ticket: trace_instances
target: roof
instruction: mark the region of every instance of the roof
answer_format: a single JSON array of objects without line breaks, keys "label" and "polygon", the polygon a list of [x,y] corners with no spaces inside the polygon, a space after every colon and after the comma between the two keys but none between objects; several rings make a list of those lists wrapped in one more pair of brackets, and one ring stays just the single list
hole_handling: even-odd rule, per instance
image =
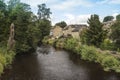
[{"label": "roof", "polygon": [[87,27],[87,25],[83,24],[71,24],[73,25],[69,25],[64,28],[64,30],[68,30],[69,27],[71,27],[75,29],[71,32],[75,32],[78,31],[83,27]]},{"label": "roof", "polygon": [[74,32],[80,32],[78,31],[82,28],[80,27],[76,27],[71,31]]}]

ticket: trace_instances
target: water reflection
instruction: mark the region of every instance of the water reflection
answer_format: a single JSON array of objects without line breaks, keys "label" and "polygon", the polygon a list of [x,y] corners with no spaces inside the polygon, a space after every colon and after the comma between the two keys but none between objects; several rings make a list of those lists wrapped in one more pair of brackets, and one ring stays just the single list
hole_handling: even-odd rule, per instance
[{"label": "water reflection", "polygon": [[1,80],[120,80],[120,74],[116,74],[112,72],[113,73],[104,72],[101,67],[100,65],[93,63],[81,60],[79,59],[81,58],[73,54],[67,52],[63,50],[57,50],[52,47],[49,47],[43,46],[38,48],[35,54],[19,56],[17,57],[16,58],[12,65],[12,69],[6,70],[4,74],[2,76]]}]

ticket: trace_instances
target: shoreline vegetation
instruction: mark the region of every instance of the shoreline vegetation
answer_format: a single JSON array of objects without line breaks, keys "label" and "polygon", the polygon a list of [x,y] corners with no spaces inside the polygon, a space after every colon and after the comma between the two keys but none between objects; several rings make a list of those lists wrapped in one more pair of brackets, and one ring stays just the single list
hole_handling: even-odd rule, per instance
[{"label": "shoreline vegetation", "polygon": [[3,72],[5,67],[6,69],[12,62],[15,56],[15,52],[11,50],[12,51],[7,52],[7,48],[3,47],[0,47],[0,77]]},{"label": "shoreline vegetation", "polygon": [[98,48],[97,48],[94,46],[90,46],[82,44],[81,43],[79,40],[72,38],[62,38],[58,39],[54,39],[56,40],[48,39],[49,40],[45,39],[43,41],[44,44],[49,44],[57,48],[61,48],[74,53],[75,54],[79,55],[80,56],[82,60],[86,60],[92,62],[98,63],[103,67],[104,71],[114,71],[118,73],[120,73],[120,54],[118,51],[116,54],[112,54],[112,52],[107,50],[102,50]]}]

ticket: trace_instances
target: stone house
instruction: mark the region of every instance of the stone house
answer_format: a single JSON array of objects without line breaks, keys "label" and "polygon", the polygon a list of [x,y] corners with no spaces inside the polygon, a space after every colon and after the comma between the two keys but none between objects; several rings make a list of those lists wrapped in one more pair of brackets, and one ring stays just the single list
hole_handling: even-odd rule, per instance
[{"label": "stone house", "polygon": [[73,36],[71,37],[79,39],[80,37],[80,32],[85,28],[87,28],[87,25],[79,24],[81,25],[77,24],[73,24],[75,25],[69,25],[64,28],[62,28],[59,26],[55,26],[55,27],[51,29],[50,34],[50,35],[52,38],[53,39],[58,38],[62,36],[64,37]]},{"label": "stone house", "polygon": [[77,24],[73,24],[75,25],[70,25],[65,27],[63,30],[63,35],[66,37],[70,35],[74,38],[80,39],[79,38],[81,37],[79,36],[81,31],[85,28],[87,28],[87,25],[79,24],[81,25]]},{"label": "stone house", "polygon": [[58,38],[63,35],[63,29],[59,26],[55,26],[55,27],[51,29],[50,34],[51,37],[54,38]]}]

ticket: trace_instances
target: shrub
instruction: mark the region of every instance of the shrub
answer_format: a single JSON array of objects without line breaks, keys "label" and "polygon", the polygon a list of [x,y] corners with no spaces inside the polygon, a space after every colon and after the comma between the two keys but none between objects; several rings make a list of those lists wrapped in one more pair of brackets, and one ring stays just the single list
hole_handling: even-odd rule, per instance
[{"label": "shrub", "polygon": [[96,61],[98,56],[97,53],[96,49],[94,48],[96,47],[90,46],[84,46],[81,51],[81,55],[82,59],[92,61]]}]

